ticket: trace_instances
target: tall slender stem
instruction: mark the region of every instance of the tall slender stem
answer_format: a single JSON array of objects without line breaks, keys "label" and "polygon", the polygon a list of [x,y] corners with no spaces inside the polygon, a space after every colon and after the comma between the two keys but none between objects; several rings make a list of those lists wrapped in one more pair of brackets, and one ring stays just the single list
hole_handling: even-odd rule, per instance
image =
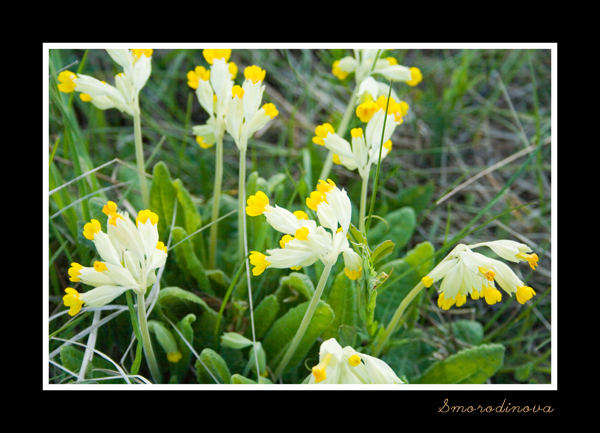
[{"label": "tall slender stem", "polygon": [[216,222],[219,216],[221,190],[222,186],[223,168],[223,134],[218,134],[216,142],[216,167],[215,171],[212,214],[212,224],[210,231],[209,265],[211,269],[216,269],[216,247],[218,231],[218,222]]},{"label": "tall slender stem", "polygon": [[[379,146],[378,162],[376,170],[376,174],[373,187],[373,192],[371,198],[371,203],[370,207],[369,216],[367,220],[366,226],[364,234],[365,238],[367,238],[368,233],[370,226],[372,214],[374,209],[374,205],[376,197],[378,185],[382,154],[383,143],[386,129],[387,116],[393,81],[390,81],[390,85],[388,93],[384,115],[384,120],[382,130],[381,140]],[[369,172],[370,174],[370,167]]]},{"label": "tall slender stem", "polygon": [[150,371],[155,383],[160,383],[162,379],[152,346],[147,323],[145,303],[144,295],[142,293],[138,293],[138,319],[144,350]]},{"label": "tall slender stem", "polygon": [[406,309],[410,303],[420,292],[424,287],[423,283],[419,282],[412,290],[403,300],[398,307],[395,313],[387,327],[384,332],[377,345],[373,351],[372,356],[378,357],[380,354],[387,341],[391,336],[397,327],[401,317]]},{"label": "tall slender stem", "polygon": [[144,159],[141,126],[141,122],[139,104],[136,100],[136,106],[135,113],[133,117],[134,127],[134,135],[136,159],[143,205],[145,209],[149,209],[149,198],[145,174],[145,163]]},{"label": "tall slender stem", "polygon": [[246,149],[240,151],[238,188],[238,243],[239,259],[242,260],[246,257],[247,253],[245,246],[246,246],[246,229],[245,196],[246,189],[245,185],[246,175]]},{"label": "tall slender stem", "polygon": [[274,373],[275,377],[279,377],[282,374],[302,339],[310,322],[323,291],[330,272],[333,265],[327,264],[322,273],[317,287],[312,298],[298,330],[279,365]]},{"label": "tall slender stem", "polygon": [[368,176],[363,179],[362,183],[361,196],[359,216],[359,230],[366,238],[365,225],[365,217],[366,209],[367,193],[369,178]]},{"label": "tall slender stem", "polygon": [[[358,85],[356,85],[351,96],[345,112],[341,122],[336,132],[340,137],[344,136],[348,127],[351,117],[354,112],[354,106],[356,101],[358,89]],[[319,178],[320,179],[326,180],[329,175],[333,162],[333,152],[329,151]]]},{"label": "tall slender stem", "polygon": [[248,259],[248,252],[247,231],[245,205],[246,199],[246,188],[245,184],[246,176],[246,148],[240,151],[238,197],[239,203],[238,218],[239,246],[241,259],[245,259],[249,304],[251,323],[253,347],[257,376],[260,376],[260,370],[256,345],[255,327],[253,313],[253,298],[251,286],[250,267]]}]

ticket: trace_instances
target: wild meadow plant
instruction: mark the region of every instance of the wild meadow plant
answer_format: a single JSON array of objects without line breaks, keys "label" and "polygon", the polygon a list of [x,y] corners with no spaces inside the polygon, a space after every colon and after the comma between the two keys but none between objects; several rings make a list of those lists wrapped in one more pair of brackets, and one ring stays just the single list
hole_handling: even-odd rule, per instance
[{"label": "wild meadow plant", "polygon": [[[431,241],[412,242],[413,249],[405,249],[417,228],[416,213],[432,212],[431,191],[415,184],[401,200],[389,201],[391,176],[410,176],[410,169],[398,168],[379,182],[394,155],[392,144],[422,111],[413,109],[427,98],[411,91],[427,84],[428,75],[415,66],[402,66],[393,50],[355,49],[352,56],[323,51],[313,63],[329,70],[329,85],[348,89],[343,110],[319,109],[315,127],[291,122],[304,103],[277,97],[281,76],[299,72],[289,57],[283,65],[251,51],[224,49],[175,50],[160,57],[159,73],[151,73],[157,49],[106,49],[107,56],[122,69],[111,84],[83,73],[87,51],[77,72],[66,69],[51,49],[51,105],[59,106],[62,119],[54,129],[65,136],[64,152],[53,148],[50,162],[53,244],[58,246],[50,262],[53,287],[62,286],[51,300],[57,310],[50,316],[50,383],[351,384],[487,383],[505,366],[506,346],[528,338],[532,311],[547,294],[527,281],[531,277],[495,258],[515,263],[527,262],[533,272],[541,259],[518,232],[507,230],[513,239],[484,237],[482,228],[525,205],[513,206],[472,230],[472,226],[496,204],[542,148],[540,123],[525,162],[476,216],[458,226],[456,235],[449,239],[450,207],[445,237],[437,252]],[[114,187],[101,189],[88,179],[113,162],[128,170],[127,162],[89,144],[75,144],[82,136],[80,122],[107,124],[97,114],[112,107],[133,118],[137,184],[143,208],[136,210],[131,187],[123,194],[113,176]],[[302,128],[307,142],[298,152],[278,153],[277,134],[286,135],[284,122]],[[63,182],[55,165],[68,159],[67,145],[77,147],[81,161],[70,182]],[[504,297],[495,284],[525,307],[515,323],[526,323],[517,336],[506,337],[518,308],[500,306]],[[525,361],[529,374],[517,365],[520,377],[530,377],[537,365],[544,374],[548,355]],[[177,159],[160,147],[164,141],[185,143]],[[452,323],[450,336],[442,333],[432,313]],[[460,306],[473,319],[452,321],[449,314]],[[146,171],[145,149],[158,159],[150,176]],[[159,129],[163,137],[154,150],[145,142]],[[80,181],[86,196],[73,199],[71,189]],[[495,326],[507,307],[515,310],[511,319]],[[165,127],[163,106],[178,114]],[[192,89],[187,107],[175,93]],[[79,92],[79,103],[65,102],[62,95]],[[537,157],[538,178],[543,198],[542,160]],[[198,186],[212,179],[212,193]],[[184,174],[184,178],[172,180],[172,169]],[[468,299],[485,301],[484,307],[467,303]],[[421,153],[416,153],[421,166],[428,166]],[[312,181],[312,169],[320,170],[320,177]],[[142,115],[150,131],[141,131]],[[485,328],[476,320],[481,315],[486,317]],[[151,95],[143,96],[149,82]],[[435,302],[426,301],[437,291]],[[335,128],[330,119],[341,119]],[[194,98],[203,110],[195,110]],[[208,242],[202,235],[209,228]]]}]

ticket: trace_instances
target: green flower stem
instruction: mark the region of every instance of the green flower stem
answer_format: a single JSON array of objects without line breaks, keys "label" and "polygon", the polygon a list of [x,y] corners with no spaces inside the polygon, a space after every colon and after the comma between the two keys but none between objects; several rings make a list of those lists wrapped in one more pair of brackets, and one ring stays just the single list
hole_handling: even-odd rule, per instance
[{"label": "green flower stem", "polygon": [[365,217],[366,209],[367,193],[369,177],[365,177],[367,178],[363,178],[361,194],[360,208],[359,219],[359,230],[366,238],[365,225]]},{"label": "green flower stem", "polygon": [[[354,107],[356,101],[358,89],[358,85],[356,85],[351,96],[345,112],[341,122],[336,132],[340,137],[344,136],[348,127],[351,117],[355,110]],[[333,163],[333,152],[329,150],[329,152],[319,178],[319,179],[326,180],[328,177],[332,167]]]},{"label": "green flower stem", "polygon": [[279,365],[274,373],[275,377],[280,377],[296,350],[304,335],[316,308],[316,307],[324,289],[329,274],[333,265],[328,264],[325,267],[321,275],[319,282],[298,330]]},{"label": "green flower stem", "polygon": [[[245,184],[246,176],[246,148],[240,152],[239,173],[238,200],[239,200],[238,223],[240,259],[245,261],[249,302],[253,347],[256,348],[256,341],[254,320],[253,313],[253,299],[251,286],[250,267],[248,259],[247,230],[245,206],[246,196],[246,188]],[[260,373],[257,350],[253,350],[255,360],[257,375]]]},{"label": "green flower stem", "polygon": [[379,340],[377,345],[372,352],[372,356],[378,357],[386,343],[396,329],[403,314],[406,309],[410,303],[420,292],[424,287],[423,283],[419,282],[403,300],[398,307],[395,313],[380,339]]},{"label": "green flower stem", "polygon": [[145,163],[144,159],[141,126],[139,103],[137,103],[135,113],[133,117],[134,127],[135,152],[141,192],[144,209],[149,209],[149,198],[145,174]]},{"label": "green flower stem", "polygon": [[238,191],[238,239],[239,259],[243,261],[247,254],[245,246],[247,242],[246,237],[246,228],[245,197],[246,188],[245,184],[246,174],[246,150],[240,150],[239,170]]},{"label": "green flower stem", "polygon": [[213,224],[210,229],[209,266],[212,269],[216,269],[216,247],[218,231],[218,222],[216,222],[219,216],[220,200],[223,172],[223,137],[220,133],[216,142],[216,167],[215,171],[212,214],[212,220]]},{"label": "green flower stem", "polygon": [[146,316],[146,312],[144,295],[138,292],[138,317],[140,332],[142,337],[143,347],[150,370],[150,371],[155,383],[160,383],[162,379],[152,346],[147,321]]}]

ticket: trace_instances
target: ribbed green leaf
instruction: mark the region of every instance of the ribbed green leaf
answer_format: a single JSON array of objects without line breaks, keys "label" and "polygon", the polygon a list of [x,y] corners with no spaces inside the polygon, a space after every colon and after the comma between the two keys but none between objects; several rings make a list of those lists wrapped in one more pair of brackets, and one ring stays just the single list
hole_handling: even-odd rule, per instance
[{"label": "ribbed green leaf", "polygon": [[384,218],[385,222],[381,221],[369,231],[368,238],[370,245],[376,245],[388,239],[392,240],[395,244],[394,252],[388,257],[393,258],[397,256],[401,248],[405,246],[412,236],[416,227],[416,215],[414,210],[410,207],[403,207],[387,214]]},{"label": "ribbed green leaf", "polygon": [[226,363],[220,355],[211,349],[207,348],[200,353],[199,360],[196,360],[195,365],[197,379],[200,384],[226,384],[230,383],[231,373]]},{"label": "ribbed green leaf", "polygon": [[484,333],[483,326],[479,322],[471,320],[457,320],[457,321],[449,323],[448,326],[456,339],[463,341],[474,346],[479,345],[483,341]]},{"label": "ribbed green leaf", "polygon": [[356,290],[355,283],[346,276],[344,272],[340,272],[336,277],[327,298],[327,302],[332,309],[335,316],[331,324],[322,334],[322,338],[326,340],[331,338],[335,338],[339,340],[339,327],[342,325],[347,325],[351,327],[355,326],[356,306]]},{"label": "ribbed green leaf", "polygon": [[[417,245],[402,258],[393,260],[382,265],[378,270],[389,274],[393,271],[393,275],[404,275],[402,279],[391,284],[388,282],[382,284],[378,289],[378,306],[375,311],[375,319],[381,323],[388,323],[400,303],[428,272],[431,266],[430,260],[426,260],[433,254],[433,246],[428,242],[424,242]],[[407,323],[411,324],[416,320],[418,313],[418,308],[422,301],[424,292],[425,291],[421,291],[410,304],[407,310],[404,314],[406,318]]]},{"label": "ribbed green leaf", "polygon": [[497,372],[502,366],[504,362],[504,357],[505,347],[500,344],[491,344],[478,346],[460,351],[444,360],[434,364],[419,377],[415,379],[412,383],[425,384],[483,384]]},{"label": "ribbed green leaf", "polygon": [[172,234],[174,244],[178,244],[173,250],[175,253],[175,260],[179,268],[195,279],[198,283],[201,291],[209,294],[216,295],[207,276],[203,265],[195,254],[190,238],[182,242],[188,235],[185,229],[181,227],[174,227]]},{"label": "ribbed green leaf", "polygon": [[[173,332],[173,334],[176,338],[179,350],[182,355],[181,360],[177,363],[171,365],[171,378],[175,377],[177,379],[177,383],[181,383],[188,369],[192,355],[191,351],[187,344],[182,339],[177,332]],[[188,314],[177,323],[176,326],[186,340],[193,345],[194,332],[192,325],[196,320],[196,316],[193,314]]]},{"label": "ribbed green leaf", "polygon": [[[202,220],[201,215],[193,201],[191,195],[185,187],[180,179],[175,179],[172,184],[176,191],[178,205],[177,216],[177,224],[182,226],[190,235],[200,229],[202,225]],[[200,232],[193,235],[191,239],[195,252],[198,257],[202,257],[204,253],[204,245],[203,232]]]},{"label": "ribbed green leaf", "polygon": [[[256,308],[254,312],[255,333],[257,339],[261,339],[271,327],[277,316],[280,309],[280,306],[275,295],[271,294],[263,299]],[[245,337],[252,338],[251,329],[249,326],[245,333]]]},{"label": "ribbed green leaf", "polygon": [[279,286],[274,293],[280,305],[280,316],[293,307],[312,298],[314,291],[314,286],[310,278],[305,274],[297,272],[292,272],[288,275],[280,278]]},{"label": "ribbed green leaf", "polygon": [[[233,375],[232,375],[230,380],[230,384],[257,384],[257,382],[251,379],[245,377],[239,374],[235,374]],[[260,377],[259,380],[258,384],[272,384],[272,383],[269,379],[264,377]]]},{"label": "ribbed green leaf", "polygon": [[173,185],[169,171],[165,163],[161,161],[153,167],[153,178],[150,190],[150,209],[159,216],[158,226],[159,236],[160,239],[168,239],[168,232],[172,221],[177,195],[177,190]]},{"label": "ribbed green leaf", "polygon": [[[295,335],[298,329],[310,302],[305,302],[291,309],[283,316],[276,321],[264,339],[263,343],[263,347],[267,356],[268,363],[272,367],[276,367],[280,361]],[[288,370],[297,366],[300,361],[304,358],[317,339],[322,333],[331,323],[334,317],[333,310],[324,301],[320,300],[303,337],[288,364]]]},{"label": "ribbed green leaf", "polygon": [[205,347],[215,347],[217,343],[214,336],[214,331],[217,321],[218,313],[209,307],[201,298],[190,292],[177,287],[167,287],[160,290],[157,303],[161,313],[165,315],[174,322],[177,322],[189,314],[194,314],[198,319],[191,324],[194,331],[194,348],[199,349]]}]

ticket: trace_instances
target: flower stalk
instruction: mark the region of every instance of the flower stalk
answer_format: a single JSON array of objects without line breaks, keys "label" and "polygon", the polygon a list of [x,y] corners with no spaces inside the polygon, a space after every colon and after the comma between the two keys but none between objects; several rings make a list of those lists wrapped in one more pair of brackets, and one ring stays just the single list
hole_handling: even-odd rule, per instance
[{"label": "flower stalk", "polygon": [[133,117],[134,127],[134,132],[135,150],[137,167],[139,178],[143,206],[145,209],[149,208],[149,197],[145,174],[145,161],[143,151],[143,147],[141,127],[141,119],[138,99],[136,98],[135,104],[136,110],[135,108]]},{"label": "flower stalk", "polygon": [[[358,88],[358,86],[355,86],[347,106],[343,117],[338,129],[338,134],[342,137],[344,136],[349,124],[350,120],[355,109],[354,107],[356,103]],[[320,175],[318,179],[327,179],[331,170],[333,163],[333,151],[329,150],[328,155],[326,159]]]},{"label": "flower stalk", "polygon": [[210,260],[209,265],[211,269],[216,269],[216,248],[218,232],[218,222],[220,206],[220,198],[222,186],[223,168],[223,135],[217,136],[216,149],[216,163],[214,183],[212,215],[212,220],[213,224],[210,229],[209,260]]},{"label": "flower stalk", "polygon": [[419,282],[403,300],[400,304],[397,309],[373,351],[371,355],[378,358],[386,343],[396,329],[404,312],[410,303],[419,293],[425,287],[422,282]]},{"label": "flower stalk", "polygon": [[143,346],[150,371],[155,383],[161,383],[162,379],[161,375],[152,346],[147,322],[144,295],[138,292],[138,319]]},{"label": "flower stalk", "polygon": [[360,203],[359,220],[359,231],[365,235],[366,235],[365,230],[365,215],[366,211],[367,193],[369,179],[370,178],[366,177],[362,179],[361,199]]},{"label": "flower stalk", "polygon": [[322,294],[331,269],[333,265],[330,264],[326,264],[319,281],[316,289],[296,334],[293,339],[274,373],[275,377],[280,377],[295,352],[307,329]]}]

